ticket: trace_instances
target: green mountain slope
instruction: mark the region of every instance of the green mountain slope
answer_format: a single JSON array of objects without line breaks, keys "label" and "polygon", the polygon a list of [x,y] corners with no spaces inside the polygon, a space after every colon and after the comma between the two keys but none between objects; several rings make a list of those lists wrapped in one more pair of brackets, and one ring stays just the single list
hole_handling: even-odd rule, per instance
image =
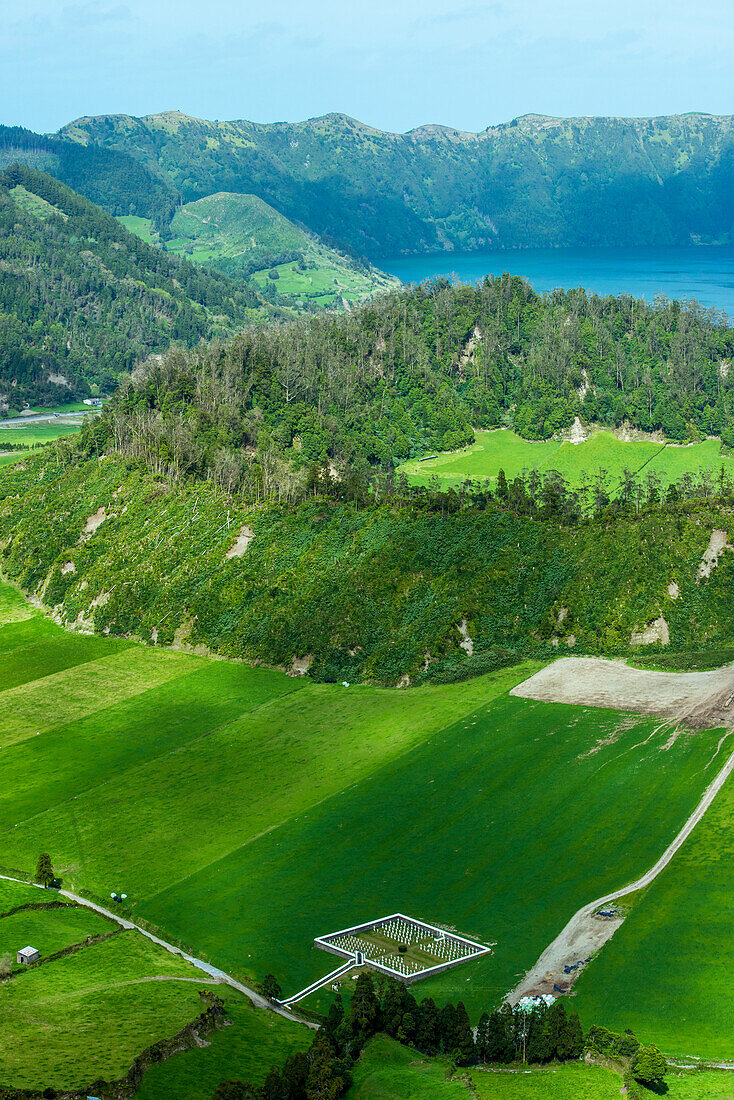
[{"label": "green mountain slope", "polygon": [[382,290],[399,285],[398,281],[327,246],[294,224],[257,196],[231,193],[219,193],[189,203],[177,210],[163,240],[147,218],[125,217],[119,218],[128,229],[171,253],[210,266],[234,278],[247,278],[264,293],[275,292],[281,303],[294,306],[331,306],[343,300],[354,304]]},{"label": "green mountain slope", "polygon": [[189,343],[235,331],[264,304],[255,292],[234,284],[223,275],[165,256],[126,231],[116,219],[47,174],[23,165],[12,166],[0,175],[0,406],[20,407],[26,400],[49,405],[88,392],[90,383],[109,388],[140,359],[165,348],[173,341]]},{"label": "green mountain slope", "polygon": [[[496,667],[508,650],[544,657],[556,654],[560,637],[576,652],[628,652],[632,632],[664,615],[674,650],[733,645],[734,554],[727,552],[705,582],[696,577],[713,528],[727,529],[726,505],[695,502],[599,517],[576,526],[513,514],[493,504],[448,515],[410,507],[396,498],[359,510],[319,498],[292,509],[250,504],[203,482],[174,486],[117,457],[87,459],[69,449],[67,459],[44,453],[0,469],[0,532],[4,574],[57,609],[67,622],[92,622],[96,630],[171,643],[176,635],[226,655],[290,667],[292,660],[310,655],[312,675],[329,680],[396,682],[406,673],[419,679],[430,661],[430,677],[468,661],[467,674]],[[89,516],[106,516],[93,536],[79,542]],[[466,657],[459,626],[463,619],[473,641],[475,657]],[[674,580],[679,595],[668,594]]]},{"label": "green mountain slope", "polygon": [[186,202],[219,190],[256,194],[289,217],[374,258],[400,252],[542,245],[609,245],[691,243],[698,240],[731,241],[734,228],[734,118],[696,114],[646,119],[596,118],[556,119],[532,114],[472,135],[442,126],[425,126],[402,135],[381,132],[338,113],[299,123],[208,122],[173,111],[144,117],[106,116],[79,119],[59,131],[64,140],[101,146],[134,156],[150,173],[181,191]]},{"label": "green mountain slope", "polygon": [[170,217],[178,201],[177,192],[159,175],[148,170],[139,160],[119,151],[38,134],[20,127],[0,126],[0,170],[18,162],[47,172],[114,215],[138,214],[155,218],[158,223],[165,224]]}]

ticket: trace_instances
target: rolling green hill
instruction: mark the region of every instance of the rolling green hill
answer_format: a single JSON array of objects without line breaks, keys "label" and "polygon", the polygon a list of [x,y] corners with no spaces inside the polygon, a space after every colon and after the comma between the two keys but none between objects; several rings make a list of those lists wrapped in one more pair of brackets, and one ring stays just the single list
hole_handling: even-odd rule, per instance
[{"label": "rolling green hill", "polygon": [[[0,984],[0,1008],[3,1020],[0,1048],[2,1087],[14,1088],[71,1090],[125,1077],[133,1061],[146,1047],[171,1038],[207,1008],[198,991],[207,980],[189,964],[176,958],[133,930],[122,931],[112,921],[41,890],[6,881],[0,883],[0,956],[11,959],[14,972]],[[29,942],[40,951],[40,964],[25,970],[15,966],[15,951]]]},{"label": "rolling green hill", "polygon": [[260,296],[218,274],[164,255],[126,231],[111,215],[43,172],[16,163],[0,175],[0,262],[4,270],[0,288],[0,406],[18,408],[26,401],[53,405],[66,398],[90,393],[90,385],[109,389],[141,358],[164,349],[173,341],[190,343],[235,331],[264,304]]},{"label": "rolling green hill", "polygon": [[297,123],[210,122],[172,111],[138,118],[122,115],[79,118],[59,131],[62,139],[126,153],[190,201],[220,191],[256,194],[289,218],[372,257],[445,249],[562,245],[690,244],[699,241],[731,242],[734,222],[731,200],[733,171],[734,127],[732,117],[693,114],[647,119],[601,118],[556,119],[532,114],[472,135],[443,126],[424,126],[404,134],[384,133],[339,113]]},{"label": "rolling green hill", "polygon": [[295,307],[330,307],[343,301],[353,304],[384,290],[398,286],[398,281],[327,247],[254,195],[220,193],[191,202],[176,210],[165,241],[153,230],[150,220],[132,217],[118,219],[128,228],[150,243],[161,245],[165,251],[214,268],[233,278],[250,278],[261,292],[276,292],[280,302]]}]

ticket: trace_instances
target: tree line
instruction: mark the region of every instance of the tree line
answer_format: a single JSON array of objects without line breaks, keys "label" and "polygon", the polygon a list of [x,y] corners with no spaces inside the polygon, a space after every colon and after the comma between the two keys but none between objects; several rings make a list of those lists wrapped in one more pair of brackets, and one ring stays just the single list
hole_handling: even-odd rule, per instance
[{"label": "tree line", "polygon": [[503,1005],[499,1010],[483,1014],[475,1031],[462,1002],[446,1004],[439,1009],[430,997],[419,1002],[401,982],[381,978],[375,983],[369,971],[360,973],[347,1011],[338,992],[308,1052],[292,1054],[281,1067],[273,1067],[260,1087],[236,1080],[222,1081],[215,1091],[212,1100],[336,1100],[347,1092],[352,1083],[351,1070],[366,1043],[381,1032],[427,1056],[447,1055],[457,1067],[481,1063],[544,1063],[579,1059],[585,1040],[577,1013],[569,1015],[560,999],[548,1006],[541,1001],[528,1010]]}]

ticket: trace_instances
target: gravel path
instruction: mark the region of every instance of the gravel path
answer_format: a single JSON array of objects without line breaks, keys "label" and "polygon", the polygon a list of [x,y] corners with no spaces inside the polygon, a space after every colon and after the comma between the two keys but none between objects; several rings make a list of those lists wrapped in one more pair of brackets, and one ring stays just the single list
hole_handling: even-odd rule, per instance
[{"label": "gravel path", "polygon": [[649,885],[669,863],[707,811],[719,791],[734,769],[734,753],[732,753],[722,768],[707,788],[697,806],[677,835],[658,860],[643,876],[623,888],[598,898],[579,909],[506,999],[513,1005],[523,996],[554,992],[554,986],[558,985],[564,992],[569,988],[581,968],[570,976],[564,974],[564,967],[586,959],[608,941],[622,922],[624,918],[600,918],[593,915],[599,908],[614,902]]},{"label": "gravel path", "polygon": [[[315,1030],[319,1029],[317,1024],[307,1021],[286,1009],[274,1004],[252,989],[225,972],[203,961],[192,956],[129,920],[100,905],[72,892],[61,889],[56,892],[81,906],[89,908],[115,922],[123,928],[135,930],[170,953],[182,958],[217,981],[228,985],[247,996],[257,1007],[271,1011],[293,1022],[301,1024]],[[1,879],[18,882],[24,885],[38,885],[4,875],[0,875]]]}]

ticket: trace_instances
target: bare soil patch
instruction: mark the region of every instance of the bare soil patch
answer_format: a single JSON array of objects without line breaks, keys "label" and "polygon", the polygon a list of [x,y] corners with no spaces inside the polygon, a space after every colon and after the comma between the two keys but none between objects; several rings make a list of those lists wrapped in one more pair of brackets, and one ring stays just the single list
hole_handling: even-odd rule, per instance
[{"label": "bare soil patch", "polygon": [[107,517],[105,506],[101,506],[98,511],[87,518],[80,541],[85,541],[94,534]]},{"label": "bare soil patch", "polygon": [[699,728],[734,725],[734,665],[711,671],[683,673],[651,671],[632,668],[621,661],[584,657],[564,657],[554,662],[511,690],[511,694],[524,698],[577,705],[602,707],[658,715]]},{"label": "bare soil patch", "polygon": [[708,546],[704,552],[697,574],[697,582],[710,577],[713,568],[717,567],[720,557],[725,549],[731,549],[727,541],[727,532],[719,529],[713,529]]},{"label": "bare soil patch", "polygon": [[234,545],[225,553],[225,559],[231,559],[237,557],[241,557],[245,552],[250,543],[254,537],[254,533],[250,526],[243,526],[240,531]]}]

